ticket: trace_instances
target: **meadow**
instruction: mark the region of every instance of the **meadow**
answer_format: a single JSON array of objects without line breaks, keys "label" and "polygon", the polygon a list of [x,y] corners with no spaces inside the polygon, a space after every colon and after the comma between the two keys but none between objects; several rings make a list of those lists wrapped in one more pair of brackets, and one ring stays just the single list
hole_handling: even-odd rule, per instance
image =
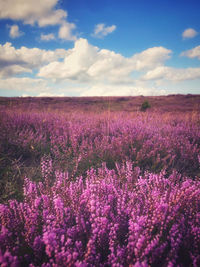
[{"label": "meadow", "polygon": [[[173,95],[162,97],[142,97],[76,98],[0,98],[0,245],[0,266],[41,266],[45,267],[56,266],[78,266],[82,267],[99,266],[133,266],[137,267],[158,266],[200,266],[200,95]],[[145,112],[141,111],[141,104],[147,100],[151,106]]]}]

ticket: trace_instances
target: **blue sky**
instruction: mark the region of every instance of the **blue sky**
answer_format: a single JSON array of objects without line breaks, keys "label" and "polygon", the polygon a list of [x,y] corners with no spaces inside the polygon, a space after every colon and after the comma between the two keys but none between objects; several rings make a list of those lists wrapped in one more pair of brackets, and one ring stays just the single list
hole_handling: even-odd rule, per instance
[{"label": "blue sky", "polygon": [[158,1],[146,0],[69,0],[65,1],[51,0],[0,0],[0,96],[61,96],[150,95],[158,95],[179,93],[184,94],[200,94],[200,1],[193,0],[189,1],[169,0]]}]

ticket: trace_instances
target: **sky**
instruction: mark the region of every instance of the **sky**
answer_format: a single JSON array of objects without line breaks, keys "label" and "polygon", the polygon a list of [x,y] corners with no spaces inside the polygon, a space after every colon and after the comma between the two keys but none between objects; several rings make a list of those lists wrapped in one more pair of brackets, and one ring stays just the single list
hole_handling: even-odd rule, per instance
[{"label": "sky", "polygon": [[184,94],[200,94],[200,0],[88,0],[0,0],[0,96],[122,96]]}]

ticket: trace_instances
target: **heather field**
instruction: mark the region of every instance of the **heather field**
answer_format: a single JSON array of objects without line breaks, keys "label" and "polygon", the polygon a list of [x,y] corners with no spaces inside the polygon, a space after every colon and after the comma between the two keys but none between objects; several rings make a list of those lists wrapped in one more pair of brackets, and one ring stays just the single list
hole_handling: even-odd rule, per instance
[{"label": "heather field", "polygon": [[[45,267],[56,266],[86,267],[95,266],[133,266],[137,267],[158,266],[196,266],[200,265],[200,95],[173,95],[162,97],[154,97],[64,98],[0,98],[0,266],[41,266]],[[151,107],[141,112],[141,105],[147,100]]]}]

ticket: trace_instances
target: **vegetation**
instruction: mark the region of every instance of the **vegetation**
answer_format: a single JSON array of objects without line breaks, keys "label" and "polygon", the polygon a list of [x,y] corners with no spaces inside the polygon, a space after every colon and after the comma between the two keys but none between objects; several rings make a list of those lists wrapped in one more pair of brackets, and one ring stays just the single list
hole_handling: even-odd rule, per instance
[{"label": "vegetation", "polygon": [[145,111],[151,107],[151,106],[148,101],[144,101],[141,106],[141,111]]},{"label": "vegetation", "polygon": [[130,101],[124,98],[111,101],[111,115],[99,106],[98,98],[96,106],[88,104],[88,112],[85,112],[85,105],[75,107],[70,113],[68,105],[75,105],[61,98],[60,112],[55,112],[55,108],[50,108],[55,99],[48,100],[48,110],[41,109],[41,100],[29,99],[29,111],[24,99],[18,100],[18,105],[2,105],[0,113],[0,202],[0,265],[5,266],[146,266],[200,266],[200,234],[200,211],[199,207],[200,195],[200,114],[198,110],[172,113],[164,112],[161,108],[159,113],[152,108],[147,112],[129,112],[121,110],[121,105]]}]

